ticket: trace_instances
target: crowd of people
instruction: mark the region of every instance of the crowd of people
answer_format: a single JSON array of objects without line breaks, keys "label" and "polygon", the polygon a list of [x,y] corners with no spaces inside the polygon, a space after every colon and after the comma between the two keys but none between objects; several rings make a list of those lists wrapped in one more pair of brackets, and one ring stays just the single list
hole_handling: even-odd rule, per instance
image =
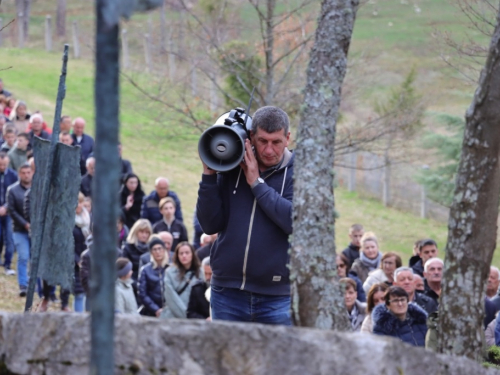
[{"label": "crowd of people", "polygon": [[[202,160],[203,170],[194,220],[194,239],[189,240],[179,197],[170,187],[168,178],[157,177],[153,190],[147,195],[129,160],[121,159],[120,217],[117,223],[116,266],[117,272],[115,309],[117,313],[142,315],[160,318],[180,318],[213,319],[292,325],[289,271],[289,236],[292,232],[293,165],[294,155],[287,147],[290,133],[287,114],[277,107],[264,107],[255,112],[249,139],[245,140],[245,155],[240,167],[224,174],[211,170]],[[350,319],[352,330],[395,337],[412,345],[434,347],[431,331],[435,332],[444,262],[439,258],[437,243],[430,238],[416,241],[407,267],[395,252],[381,253],[376,234],[364,231],[363,225],[355,224],[349,229],[350,245],[337,256],[337,272],[344,291],[345,313]],[[29,196],[35,165],[31,150],[34,136],[49,139],[51,132],[40,112],[30,113],[25,103],[12,97],[0,81],[0,150],[0,234],[5,249],[3,264],[7,275],[16,275],[11,266],[13,252],[17,250],[17,273],[20,297],[26,296],[29,267],[30,241]],[[64,115],[60,120],[60,143],[80,147],[81,188],[75,213],[74,240],[75,245],[74,284],[72,290],[60,290],[61,310],[69,311],[69,295],[74,294],[74,312],[89,311],[92,242],[92,181],[95,169],[94,139],[85,132],[85,120]],[[488,344],[500,343],[500,317],[498,325],[494,315],[500,310],[500,270],[491,266],[485,301],[486,316],[484,322]],[[41,280],[39,288],[40,300],[37,310],[43,313],[56,298],[55,287]],[[122,148],[120,144],[118,151],[121,158]]]}]

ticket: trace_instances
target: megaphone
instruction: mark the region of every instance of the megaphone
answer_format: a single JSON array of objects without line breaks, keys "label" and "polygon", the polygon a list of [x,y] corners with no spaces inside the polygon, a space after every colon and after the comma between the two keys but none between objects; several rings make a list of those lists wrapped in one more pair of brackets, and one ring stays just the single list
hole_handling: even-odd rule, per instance
[{"label": "megaphone", "polygon": [[241,108],[237,108],[225,113],[218,118],[214,125],[209,128],[201,135],[198,146],[199,155],[202,160],[209,168],[218,172],[226,172],[235,168],[240,164],[244,157],[245,151],[245,141],[249,136],[252,125],[252,118]]}]

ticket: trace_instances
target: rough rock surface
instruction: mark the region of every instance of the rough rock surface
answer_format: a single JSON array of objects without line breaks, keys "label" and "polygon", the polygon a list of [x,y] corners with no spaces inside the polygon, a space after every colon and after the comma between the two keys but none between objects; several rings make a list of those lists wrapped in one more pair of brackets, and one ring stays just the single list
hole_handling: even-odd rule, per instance
[{"label": "rough rock surface", "polygon": [[[297,328],[275,327],[253,324],[241,324],[184,320],[161,321],[151,318],[117,316],[116,322],[115,347],[115,374],[170,374],[187,375],[210,374],[298,374],[352,374],[419,375],[424,374],[483,375],[500,373],[491,369],[487,369],[468,359],[438,355],[420,348],[413,348],[396,340],[357,333],[341,333]],[[0,366],[4,374],[67,374],[76,375],[89,373],[89,315],[60,313],[18,314],[1,313],[0,318],[0,352],[3,362]]]}]

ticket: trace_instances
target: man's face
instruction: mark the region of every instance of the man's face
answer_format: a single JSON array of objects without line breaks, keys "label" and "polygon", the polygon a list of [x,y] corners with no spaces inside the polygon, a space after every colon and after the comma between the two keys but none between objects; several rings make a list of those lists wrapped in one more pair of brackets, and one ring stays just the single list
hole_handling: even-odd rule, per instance
[{"label": "man's face", "polygon": [[167,202],[162,206],[161,211],[162,215],[166,218],[170,219],[174,217],[175,213],[175,209],[174,205],[170,202]]},{"label": "man's face", "polygon": [[[495,269],[490,269],[490,272],[487,284],[487,290],[493,293],[496,293],[500,284],[500,281],[498,273]],[[0,169],[1,171],[1,166]]]},{"label": "man's face", "polygon": [[31,169],[32,168],[22,168],[19,172],[19,178],[22,184],[27,185],[31,184],[33,173]]},{"label": "man's face", "polygon": [[95,171],[95,160],[92,160],[88,162],[87,167],[87,171],[89,174],[89,175],[93,176]]},{"label": "man's face", "polygon": [[72,139],[70,134],[66,134],[60,133],[59,140],[63,144],[71,146],[72,144]]},{"label": "man's face", "polygon": [[66,117],[61,121],[60,126],[60,131],[63,132],[70,132],[71,128],[71,119],[70,117]]},{"label": "man's face", "polygon": [[424,264],[431,258],[437,257],[438,253],[438,248],[434,245],[425,245],[427,246],[423,246],[420,252],[420,256],[422,260],[422,265],[426,265]]},{"label": "man's face", "polygon": [[208,283],[210,283],[212,275],[212,270],[210,265],[205,265],[204,268],[205,281]]},{"label": "man's face", "polygon": [[354,290],[352,286],[348,286],[345,291],[344,298],[344,300],[346,307],[350,309],[355,303],[355,302],[357,298],[357,292]]},{"label": "man's face", "polygon": [[9,158],[7,157],[3,157],[5,158],[0,158],[0,171],[1,173],[5,172],[7,168],[9,163]]},{"label": "man's face", "polygon": [[173,242],[173,238],[171,234],[167,232],[162,232],[159,236],[164,243],[167,250],[170,251],[172,247]]},{"label": "man's face", "polygon": [[5,140],[10,147],[12,147],[16,139],[16,135],[13,133],[7,133],[4,137]]},{"label": "man's face", "polygon": [[442,277],[443,267],[440,262],[435,261],[431,261],[431,262],[428,266],[428,271],[424,272],[424,276],[427,280],[429,282],[441,282]]},{"label": "man's face", "polygon": [[37,117],[32,121],[31,126],[32,130],[36,133],[40,132],[42,129],[43,123],[41,119]]},{"label": "man's face", "polygon": [[351,238],[351,243],[355,246],[359,247],[361,246],[360,241],[364,233],[364,231],[351,231],[349,234],[350,240]]},{"label": "man's face", "polygon": [[415,292],[415,286],[413,274],[411,271],[401,271],[403,272],[399,272],[393,285],[398,286],[402,288],[410,295]]},{"label": "man's face", "polygon": [[25,137],[18,137],[17,140],[17,148],[21,150],[26,150],[29,142]]},{"label": "man's face", "polygon": [[160,199],[166,197],[168,193],[169,189],[169,184],[164,180],[160,180],[155,187],[155,189]]},{"label": "man's face", "polygon": [[82,136],[84,132],[85,123],[86,122],[81,119],[76,119],[74,122],[73,127],[73,131],[76,136]]},{"label": "man's face", "polygon": [[423,279],[419,276],[421,275],[414,275],[414,280],[415,290],[421,291],[425,291],[425,285]]},{"label": "man's face", "polygon": [[285,149],[288,145],[290,134],[291,133],[285,134],[283,129],[273,133],[268,133],[263,130],[258,128],[255,134],[253,132],[251,135],[252,144],[255,149],[255,155],[258,162],[259,166],[265,169],[269,168],[277,164],[282,160]]}]

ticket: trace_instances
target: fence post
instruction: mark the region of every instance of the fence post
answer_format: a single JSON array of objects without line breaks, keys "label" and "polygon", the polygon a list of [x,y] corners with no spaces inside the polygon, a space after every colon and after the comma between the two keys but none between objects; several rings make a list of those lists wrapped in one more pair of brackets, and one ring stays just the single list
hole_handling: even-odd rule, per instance
[{"label": "fence post", "polygon": [[166,25],[166,11],[165,0],[164,2],[163,0],[162,5],[159,9],[160,9],[160,50],[163,55],[166,51],[166,42],[167,38]]},{"label": "fence post", "polygon": [[145,34],[144,37],[144,47],[145,59],[146,71],[149,73],[153,72],[152,71],[151,64],[150,45],[150,38],[149,34]]},{"label": "fence post", "polygon": [[173,30],[170,31],[169,44],[169,49],[168,53],[169,53],[168,57],[169,75],[169,80],[173,83],[174,79],[176,72],[176,57],[174,53],[174,49],[175,47],[172,36],[173,36]]},{"label": "fence post", "polygon": [[18,28],[18,48],[23,48],[24,46],[24,36],[23,17],[23,13],[21,12],[19,12],[17,16],[17,20],[16,20]]},{"label": "fence post", "polygon": [[79,58],[80,56],[80,50],[78,34],[78,28],[77,21],[73,21],[72,23],[72,27],[73,47],[74,58]]},{"label": "fence post", "polygon": [[383,197],[382,198],[384,206],[389,206],[390,204],[390,189],[391,169],[390,164],[388,161],[384,167],[383,180],[383,194],[382,192]]},{"label": "fence post", "polygon": [[421,218],[427,218],[428,216],[428,211],[427,196],[426,189],[424,185],[421,185],[421,207],[420,214]]},{"label": "fence post", "polygon": [[[0,32],[0,47],[2,46],[3,42],[2,34],[4,33]],[[1,30],[3,26],[3,21],[1,17],[0,19],[0,30]]]},{"label": "fence post", "polygon": [[356,191],[356,176],[357,158],[357,154],[353,149],[349,154],[349,160],[348,181],[348,191],[352,192]]},{"label": "fence post", "polygon": [[51,16],[49,15],[47,15],[45,21],[45,43],[46,51],[48,52],[52,51],[52,29]]},{"label": "fence post", "polygon": [[130,64],[129,57],[128,39],[127,34],[127,30],[123,28],[122,33],[121,39],[122,45],[122,56],[123,54],[122,61],[123,67],[124,69],[128,69]]}]

